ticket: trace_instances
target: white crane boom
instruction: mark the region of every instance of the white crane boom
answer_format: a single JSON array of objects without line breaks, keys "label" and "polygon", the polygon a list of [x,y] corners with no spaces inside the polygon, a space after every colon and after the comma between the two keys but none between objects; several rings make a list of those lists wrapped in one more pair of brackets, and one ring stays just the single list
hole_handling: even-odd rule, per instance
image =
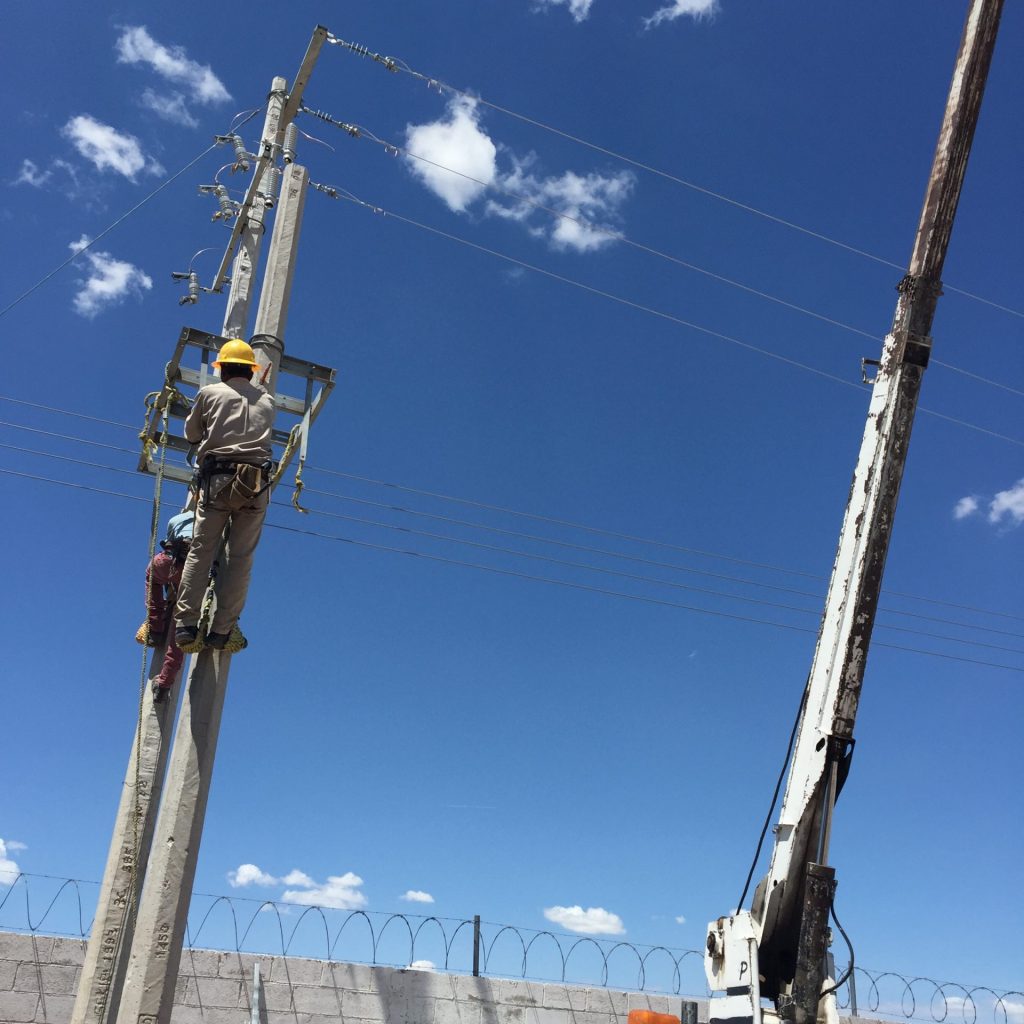
[{"label": "white crane boom", "polygon": [[[711,1024],[762,1024],[762,1019],[777,1018],[803,1024],[835,1016],[835,998],[821,999],[823,984],[833,989],[826,960],[827,922],[836,886],[833,868],[827,866],[832,812],[852,755],[853,731],[897,501],[922,379],[931,351],[930,332],[941,287],[941,275],[995,41],[1003,0],[971,0],[908,272],[901,282],[893,325],[883,345],[812,664],[804,696],[768,873],[757,886],[751,907],[709,924],[705,968],[713,996],[709,1013]],[[776,1010],[762,1010],[761,998],[773,999]]]}]

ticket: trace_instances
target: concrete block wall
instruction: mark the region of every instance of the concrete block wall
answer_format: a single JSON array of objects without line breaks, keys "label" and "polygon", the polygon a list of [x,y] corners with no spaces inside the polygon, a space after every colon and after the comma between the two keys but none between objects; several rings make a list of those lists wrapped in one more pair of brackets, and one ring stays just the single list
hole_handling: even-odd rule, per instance
[{"label": "concrete block wall", "polygon": [[[565,1024],[625,1024],[629,1010],[642,1008],[681,1016],[681,997],[539,982],[487,978],[314,960],[201,950],[183,952],[171,1024],[248,1024],[251,1018],[253,967],[258,961],[263,982],[262,1024]],[[0,1024],[68,1024],[86,944],[80,940],[0,932]],[[700,1001],[699,1020],[707,1021],[706,1002]]]}]

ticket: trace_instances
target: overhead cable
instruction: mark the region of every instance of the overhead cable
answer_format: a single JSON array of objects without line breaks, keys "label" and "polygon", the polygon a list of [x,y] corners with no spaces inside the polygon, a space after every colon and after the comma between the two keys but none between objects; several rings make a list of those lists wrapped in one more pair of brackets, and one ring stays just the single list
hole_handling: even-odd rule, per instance
[{"label": "overhead cable", "polygon": [[[37,282],[0,310],[1,318],[33,293],[145,205],[168,186],[198,163],[207,155],[218,147],[219,143],[215,141],[172,175],[168,176],[153,190],[85,244],[79,247],[66,259],[45,275]],[[258,113],[258,108],[237,126],[240,127]]]},{"label": "overhead cable", "polygon": [[[548,556],[382,522],[309,507],[309,513],[361,525],[380,528],[426,539],[451,543],[499,554],[532,559],[565,568],[597,573],[644,584],[662,586],[732,601],[817,617],[821,613],[817,610],[733,594],[671,581]],[[946,642],[1024,655],[1024,650],[1015,648],[883,623],[877,623],[876,628],[915,635]],[[47,452],[1,443],[0,447],[26,454],[45,457],[124,475],[136,476],[138,472]],[[700,610],[693,606],[679,606],[694,610]],[[273,503],[287,508],[284,503]],[[715,610],[704,608],[709,613]]]},{"label": "overhead cable", "polygon": [[[397,505],[306,486],[305,493],[344,501],[358,505],[444,523],[450,525],[619,560],[734,584],[807,598],[819,602],[824,598],[820,592],[797,589],[705,569],[652,559],[626,553],[518,531]],[[887,614],[1024,640],[1024,634],[880,605],[879,611]],[[138,454],[136,449],[125,448],[74,436],[1,420],[0,425],[49,437],[79,443],[134,456]],[[133,475],[138,471],[119,470],[102,465],[8,444],[0,444],[1,447],[29,454],[51,457]],[[720,591],[705,591],[719,596],[744,600],[742,596]],[[793,610],[817,613],[816,609],[793,608]],[[643,576],[646,581],[657,583],[661,581]],[[377,526],[387,525],[374,521],[365,521]],[[316,467],[306,467],[312,470],[327,472]]]},{"label": "overhead cable", "polygon": [[[522,268],[666,321],[685,327],[802,370],[860,392],[864,390],[863,385],[800,361],[658,309],[562,275],[400,214],[364,200],[344,188],[335,187],[328,189],[334,198],[342,199],[365,209],[502,260]],[[964,427],[1023,448],[1024,441],[918,405],[918,411]],[[323,191],[327,188],[313,185]]]},{"label": "overhead cable", "polygon": [[[591,525],[487,503],[472,499],[351,473],[327,467],[308,465],[307,470],[343,479],[479,509],[499,513],[615,539],[648,545],[663,549],[727,562],[752,568],[826,582],[828,577],[807,571],[747,559],[598,527]],[[893,597],[990,616],[1024,621],[1024,616],[887,589],[882,593]],[[102,423],[136,431],[136,426],[57,407],[48,406],[0,395],[0,400],[94,422]],[[53,435],[66,439],[96,444],[70,435]],[[960,623],[954,624],[994,632],[1004,632]],[[890,612],[924,618],[928,617],[886,609]],[[754,584],[769,589],[784,589],[765,584]],[[335,496],[329,491],[320,494]],[[1013,632],[1003,635],[1020,636]],[[950,620],[934,619],[940,623]]]},{"label": "overhead cable", "polygon": [[95,416],[75,411],[16,398],[12,396],[0,395],[0,401],[76,418],[127,429],[137,431],[139,426]]},{"label": "overhead cable", "polygon": [[[636,582],[667,587],[743,603],[820,617],[820,611],[746,596],[726,593],[710,589],[573,561],[450,536],[314,508],[308,508],[309,513],[363,525],[381,528],[427,539],[457,544],[496,553],[537,560],[565,568],[578,569]],[[1023,649],[937,634],[915,629],[876,622],[875,627],[971,646],[976,646],[1024,656]]]},{"label": "overhead cable", "polygon": [[[328,34],[328,42],[361,56],[368,56],[391,71],[404,73],[423,82],[430,88],[460,96],[611,158],[794,231],[904,273],[908,269],[903,265],[758,208],[634,158],[588,141],[583,138],[488,100],[476,93],[460,89],[438,78],[429,76],[412,68],[402,59],[374,53],[364,46]],[[1024,317],[1023,312],[963,289],[946,284],[945,289],[1015,316]]]},{"label": "overhead cable", "polygon": [[[364,138],[376,144],[392,155],[402,155],[477,184],[485,189],[500,193],[551,216],[605,236],[610,239],[726,285],[855,335],[880,343],[885,340],[882,336],[743,283],[630,238],[618,230],[583,217],[572,215],[505,187],[493,180],[487,181],[451,167],[378,137],[364,126],[351,124],[335,119],[324,112],[303,106],[302,111],[327,122],[355,138]],[[988,378],[933,357],[930,364],[962,375],[979,382],[1024,397],[1024,391],[999,381]]]},{"label": "overhead cable", "polygon": [[[326,491],[306,486],[305,493],[333,498],[365,506],[445,523],[456,526],[616,559],[668,570],[771,591],[810,598],[820,603],[825,597],[820,592],[801,590],[676,563],[665,562],[611,550],[503,528],[382,502],[378,502],[332,491]],[[1024,634],[945,618],[880,606],[879,612],[1020,639],[1024,639]],[[722,597],[732,597],[736,595],[714,591]]]},{"label": "overhead cable", "polygon": [[[691,606],[662,599],[610,590],[576,582],[534,575],[518,571],[390,546],[273,523],[266,523],[267,528],[347,544],[357,548],[403,554],[428,561],[481,570],[503,576],[550,584],[580,591],[621,598],[646,604],[695,612],[716,617],[785,629],[789,631],[814,635],[817,631],[813,629],[720,611]],[[957,655],[914,648],[882,641],[873,641],[875,646],[947,660],[1020,673],[1024,673],[1024,668]],[[2,474],[148,503],[150,498],[0,468]],[[272,502],[276,507],[291,508],[290,503]]]}]

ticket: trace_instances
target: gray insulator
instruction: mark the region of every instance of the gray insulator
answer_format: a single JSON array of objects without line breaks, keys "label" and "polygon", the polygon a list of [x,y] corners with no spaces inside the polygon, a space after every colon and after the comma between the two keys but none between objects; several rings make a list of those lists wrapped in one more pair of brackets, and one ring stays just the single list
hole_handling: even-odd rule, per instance
[{"label": "gray insulator", "polygon": [[218,186],[215,193],[220,207],[220,218],[229,221],[234,217],[235,213],[234,206],[228,195],[227,190],[224,186]]},{"label": "gray insulator", "polygon": [[235,167],[243,171],[249,171],[250,165],[249,154],[245,148],[242,138],[238,135],[234,134],[231,139],[235,154]]},{"label": "gray insulator", "polygon": [[[200,291],[200,287],[197,273],[191,270],[187,276],[187,280],[188,294],[179,298],[179,305],[186,305],[195,304],[199,301]],[[182,274],[175,275],[180,278],[186,276]]]},{"label": "gray insulator", "polygon": [[298,135],[298,128],[293,122],[286,127],[284,135],[283,154],[284,163],[291,163],[295,160]]},{"label": "gray insulator", "polygon": [[280,189],[281,179],[281,172],[279,168],[271,166],[265,170],[260,187],[260,191],[263,195],[267,206],[271,207],[274,205]]}]

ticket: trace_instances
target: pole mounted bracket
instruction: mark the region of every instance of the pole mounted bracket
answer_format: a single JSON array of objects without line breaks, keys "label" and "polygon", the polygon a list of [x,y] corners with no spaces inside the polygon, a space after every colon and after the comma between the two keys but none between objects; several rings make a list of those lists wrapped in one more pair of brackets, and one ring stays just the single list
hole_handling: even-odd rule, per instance
[{"label": "pole mounted bracket", "polygon": [[[866,357],[861,357],[861,370],[862,382],[872,386],[877,378],[877,370],[881,365],[881,361],[877,359]],[[868,371],[868,367],[876,368],[874,375],[869,375]]]},{"label": "pole mounted bracket", "polygon": [[[149,415],[145,433],[146,441],[138,465],[139,472],[155,475],[158,468],[149,440],[157,444],[161,440],[163,408],[167,405],[170,420],[181,422],[188,414],[192,395],[207,383],[215,381],[210,365],[222,345],[230,339],[187,327],[182,330],[171,358],[165,369],[165,383]],[[335,385],[336,369],[282,354],[278,380],[298,382],[302,397],[295,397],[280,390],[274,395],[276,411],[297,419],[306,429],[316,420]],[[188,484],[192,477],[192,468],[169,459],[163,469],[164,478]],[[182,433],[173,429],[168,432],[167,444],[169,451],[187,455],[191,446]],[[291,430],[275,427],[272,436],[276,461],[289,446]],[[188,353],[194,354],[191,360],[186,359]]]},{"label": "pole mounted bracket", "polygon": [[912,365],[925,369],[928,365],[932,348],[932,336],[916,334],[909,331],[898,332],[895,337],[896,346],[893,354],[896,365]]}]

